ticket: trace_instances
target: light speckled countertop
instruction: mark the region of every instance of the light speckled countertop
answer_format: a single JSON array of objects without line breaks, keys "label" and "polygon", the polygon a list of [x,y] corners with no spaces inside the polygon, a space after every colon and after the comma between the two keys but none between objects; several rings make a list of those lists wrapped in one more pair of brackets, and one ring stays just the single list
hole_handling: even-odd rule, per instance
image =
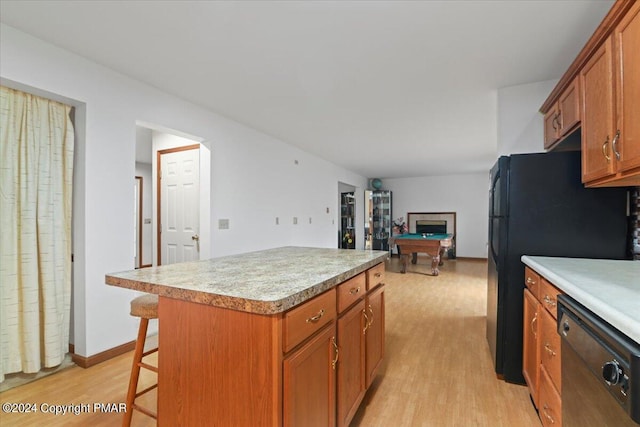
[{"label": "light speckled countertop", "polygon": [[389,253],[385,251],[354,250],[297,247],[284,247],[192,262],[174,264],[109,274],[105,278],[107,284],[172,298],[242,311],[264,314],[280,313],[305,301],[387,259]]},{"label": "light speckled countertop", "polygon": [[640,343],[640,261],[607,260],[530,256],[524,255],[522,261],[544,277],[558,288],[635,341]]}]

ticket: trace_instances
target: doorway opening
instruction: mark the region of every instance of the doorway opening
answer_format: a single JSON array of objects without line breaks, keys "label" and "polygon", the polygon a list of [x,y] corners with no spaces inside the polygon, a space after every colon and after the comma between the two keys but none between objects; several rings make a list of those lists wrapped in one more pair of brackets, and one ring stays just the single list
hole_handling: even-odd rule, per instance
[{"label": "doorway opening", "polygon": [[340,207],[340,227],[338,231],[338,248],[347,249],[356,249],[356,199],[355,195],[356,187],[340,182],[338,184]]},{"label": "doorway opening", "polygon": [[210,195],[211,183],[211,148],[200,138],[153,124],[137,122],[136,133],[136,175],[143,177],[143,198],[141,211],[142,235],[140,239],[142,243],[142,266],[167,264],[209,258],[211,251],[210,226],[211,199]]}]

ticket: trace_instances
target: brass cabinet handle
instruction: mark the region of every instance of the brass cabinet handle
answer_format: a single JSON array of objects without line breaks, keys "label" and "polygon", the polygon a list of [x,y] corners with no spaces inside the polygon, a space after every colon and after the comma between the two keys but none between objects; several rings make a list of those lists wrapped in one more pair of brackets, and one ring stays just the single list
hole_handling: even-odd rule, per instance
[{"label": "brass cabinet handle", "polygon": [[318,321],[324,314],[324,309],[321,309],[318,313],[317,315],[311,317],[306,319],[306,322],[309,323],[314,323]]},{"label": "brass cabinet handle", "polygon": [[538,313],[536,312],[533,319],[532,318],[531,324],[531,328],[534,338],[537,338],[537,335],[534,325],[535,322],[536,324],[537,320]]},{"label": "brass cabinet handle", "polygon": [[381,277],[381,273],[380,272],[376,272],[374,275],[375,278],[379,278]]},{"label": "brass cabinet handle", "polygon": [[337,345],[335,336],[333,337],[332,338],[332,342],[335,352],[335,359],[333,359],[331,365],[332,365],[332,369],[335,370],[339,357],[339,349]]},{"label": "brass cabinet handle", "polygon": [[531,277],[527,277],[526,282],[528,284],[533,284],[535,283],[535,279],[534,281]]},{"label": "brass cabinet handle", "polygon": [[552,122],[552,126],[554,130],[558,131],[560,129],[557,126],[557,114],[553,116]]},{"label": "brass cabinet handle", "polygon": [[544,296],[544,301],[547,305],[551,307],[555,307],[556,305],[556,301],[551,298],[547,295]]},{"label": "brass cabinet handle", "polygon": [[368,309],[369,307],[370,317],[369,322],[369,326],[370,328],[373,324],[374,320],[374,312],[373,312],[371,304],[369,304]]},{"label": "brass cabinet handle", "polygon": [[555,422],[555,421],[551,415],[550,416],[547,410],[549,409],[549,408],[547,404],[544,404],[543,408],[543,412],[545,416],[549,421],[550,423],[554,424]]},{"label": "brass cabinet handle", "polygon": [[621,157],[620,153],[617,148],[617,143],[620,136],[620,130],[617,130],[612,142],[612,149],[615,155],[617,160],[619,161]]},{"label": "brass cabinet handle", "polygon": [[544,349],[552,356],[556,356],[556,352],[552,349],[549,343],[545,343]]},{"label": "brass cabinet handle", "polygon": [[365,325],[363,329],[363,335],[367,333],[366,332],[370,325],[368,317],[364,308],[362,311],[362,315],[364,316],[365,320]]},{"label": "brass cabinet handle", "polygon": [[607,153],[607,148],[606,148],[609,143],[609,138],[608,135],[605,141],[602,146],[602,150],[603,154],[607,161],[608,163],[611,159],[610,157]]},{"label": "brass cabinet handle", "polygon": [[360,291],[360,287],[356,287],[358,288],[351,288],[349,292],[351,293],[349,294],[355,295],[359,293]]}]

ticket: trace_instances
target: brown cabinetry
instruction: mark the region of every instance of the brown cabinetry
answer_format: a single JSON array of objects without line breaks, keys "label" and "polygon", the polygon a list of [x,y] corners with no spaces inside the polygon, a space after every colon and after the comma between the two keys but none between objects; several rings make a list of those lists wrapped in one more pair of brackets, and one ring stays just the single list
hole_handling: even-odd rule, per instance
[{"label": "brown cabinetry", "polygon": [[561,363],[560,338],[556,330],[557,304],[557,297],[560,291],[543,277],[528,267],[525,267],[525,283],[527,287],[524,292],[523,354],[523,373],[534,403],[538,409],[543,425],[561,426]]},{"label": "brown cabinetry", "polygon": [[[337,426],[348,426],[364,396],[366,391],[375,377],[384,355],[384,264],[380,264],[366,272],[338,286],[338,304],[339,308],[338,331],[338,342],[340,355],[337,370]],[[369,289],[367,293],[360,290]]]},{"label": "brown cabinetry", "polygon": [[[640,2],[633,0],[617,0],[610,11],[542,106],[540,111],[544,114],[545,148],[553,148],[565,133],[581,123],[582,180],[587,187],[640,185],[640,96]],[[567,120],[570,109],[576,109],[579,121],[574,118]]]},{"label": "brown cabinetry", "polygon": [[161,296],[159,300],[159,314],[164,321],[159,331],[160,346],[171,350],[161,352],[159,359],[158,425],[209,425],[213,419],[220,425],[291,426],[321,426],[348,425],[355,413],[377,368],[381,363],[384,346],[384,262],[283,313],[260,314],[218,307]]},{"label": "brown cabinetry", "polygon": [[584,119],[582,133],[583,165],[583,182],[590,186],[625,185],[640,185],[640,105],[640,3],[636,3],[629,11],[611,34],[598,49],[579,75],[584,87]]},{"label": "brown cabinetry", "polygon": [[366,392],[365,375],[365,332],[366,323],[364,315],[365,309],[365,301],[361,298],[359,302],[343,314],[338,321],[338,331],[340,356],[337,373],[338,377],[337,386],[338,405],[337,412],[338,426],[347,426],[353,417]]},{"label": "brown cabinetry", "polygon": [[577,128],[581,120],[580,85],[580,81],[576,78],[573,82],[562,94],[559,99],[548,112],[544,115],[544,145],[545,149],[552,149],[555,145],[559,141]]},{"label": "brown cabinetry", "polygon": [[538,318],[539,314],[539,303],[537,299],[529,289],[525,289],[524,292],[523,347],[523,375],[528,386],[530,394],[535,405],[538,406],[539,361],[538,356],[538,338],[539,334],[538,330],[539,322]]},{"label": "brown cabinetry", "polygon": [[287,357],[283,363],[283,426],[306,426],[331,427],[335,425],[335,366],[338,355],[336,348],[335,323],[331,322],[325,329]]}]

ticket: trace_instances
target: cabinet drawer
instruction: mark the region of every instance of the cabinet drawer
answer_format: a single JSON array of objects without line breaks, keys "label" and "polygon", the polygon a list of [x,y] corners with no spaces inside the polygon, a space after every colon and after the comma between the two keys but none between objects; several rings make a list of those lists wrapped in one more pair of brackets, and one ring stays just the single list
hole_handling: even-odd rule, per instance
[{"label": "cabinet drawer", "polygon": [[558,392],[553,385],[545,369],[543,367],[540,371],[540,383],[539,406],[539,414],[543,426],[548,427],[562,427],[562,420],[561,415],[562,413],[561,398]]},{"label": "cabinet drawer", "polygon": [[344,282],[337,287],[337,295],[338,313],[341,313],[366,294],[366,276],[364,272]]},{"label": "cabinet drawer", "polygon": [[555,319],[557,319],[557,295],[561,293],[557,288],[545,279],[541,277],[540,281],[539,298],[542,305],[553,317]]},{"label": "cabinet drawer", "polygon": [[525,267],[525,284],[530,291],[536,299],[539,298],[540,277],[535,271],[528,267]]},{"label": "cabinet drawer", "polygon": [[284,318],[284,337],[283,344],[285,353],[289,351],[327,324],[336,318],[336,290],[334,288],[306,302],[301,305],[286,312]]},{"label": "cabinet drawer", "polygon": [[561,339],[556,329],[556,320],[547,312],[543,310],[540,316],[540,363],[546,370],[552,382],[557,390],[561,390]]},{"label": "cabinet drawer", "polygon": [[385,263],[380,263],[366,271],[367,282],[366,284],[367,290],[372,289],[381,284],[385,282]]}]

